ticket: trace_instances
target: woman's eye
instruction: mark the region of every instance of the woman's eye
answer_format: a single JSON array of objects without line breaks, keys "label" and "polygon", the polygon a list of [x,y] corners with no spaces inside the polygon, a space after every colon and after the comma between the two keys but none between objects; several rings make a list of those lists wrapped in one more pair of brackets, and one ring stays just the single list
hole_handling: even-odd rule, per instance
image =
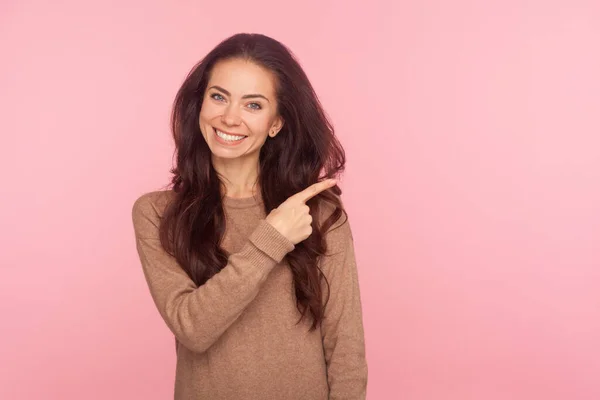
[{"label": "woman's eye", "polygon": [[[225,99],[221,94],[217,93],[213,93],[209,96],[213,99],[220,102],[225,100]],[[262,107],[259,103],[251,103],[248,105],[251,109],[255,110],[259,110],[263,108]]]}]

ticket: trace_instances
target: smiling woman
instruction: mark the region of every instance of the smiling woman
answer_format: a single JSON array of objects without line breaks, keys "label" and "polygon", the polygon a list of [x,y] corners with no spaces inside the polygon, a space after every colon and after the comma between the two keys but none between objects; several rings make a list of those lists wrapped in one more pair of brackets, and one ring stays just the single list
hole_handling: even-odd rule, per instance
[{"label": "smiling woman", "polygon": [[150,293],[162,318],[175,336],[177,356],[175,399],[289,399],[365,399],[367,374],[360,293],[350,224],[341,200],[341,191],[333,178],[344,172],[345,155],[305,73],[286,46],[261,34],[238,34],[223,41],[192,69],[177,94],[173,107],[172,126],[177,155],[170,190],[147,193],[138,198],[132,209],[139,256]]}]

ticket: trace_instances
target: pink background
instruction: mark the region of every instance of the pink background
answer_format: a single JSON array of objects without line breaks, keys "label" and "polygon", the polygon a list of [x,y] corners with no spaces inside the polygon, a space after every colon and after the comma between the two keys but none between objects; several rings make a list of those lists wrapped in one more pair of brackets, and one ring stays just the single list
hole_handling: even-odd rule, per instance
[{"label": "pink background", "polygon": [[368,399],[600,399],[600,1],[583,1],[343,1],[231,1],[225,6],[216,1],[4,1],[0,5],[0,111],[2,191],[1,224],[1,295],[0,399],[171,399],[175,357],[173,338],[152,304],[135,251],[130,212],[135,197],[166,184],[172,149],[167,123],[173,97],[188,69],[220,40],[239,31],[263,32],[288,44],[299,57],[333,121],[349,155],[344,198],[352,220],[359,263],[370,374]]}]

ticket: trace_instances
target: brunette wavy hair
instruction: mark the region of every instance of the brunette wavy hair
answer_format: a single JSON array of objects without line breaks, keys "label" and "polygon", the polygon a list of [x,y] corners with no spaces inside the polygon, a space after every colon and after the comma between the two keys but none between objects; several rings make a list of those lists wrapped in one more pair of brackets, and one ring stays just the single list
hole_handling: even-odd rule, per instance
[{"label": "brunette wavy hair", "polygon": [[[277,136],[268,139],[260,150],[258,179],[265,210],[267,214],[292,195],[323,179],[338,177],[345,169],[345,154],[309,80],[291,51],[281,43],[265,35],[241,33],[225,39],[192,68],[175,96],[171,118],[171,127],[175,143],[176,165],[169,171],[173,174],[170,184],[175,194],[165,209],[160,226],[161,245],[174,257],[194,282],[200,286],[227,265],[229,254],[220,245],[224,235],[226,222],[222,201],[221,182],[211,162],[211,152],[199,128],[199,115],[211,70],[218,61],[230,59],[248,60],[271,71],[276,78],[277,111],[284,121],[283,127]],[[310,331],[315,330],[322,320],[329,293],[325,302],[321,281],[329,288],[329,283],[319,266],[319,259],[326,254],[325,233],[343,216],[347,217],[339,196],[343,193],[337,185],[307,201],[313,220],[313,232],[307,239],[297,244],[285,259],[292,271],[297,308],[301,315],[298,323],[309,314],[311,321]],[[319,220],[324,202],[329,204],[333,211]]]}]

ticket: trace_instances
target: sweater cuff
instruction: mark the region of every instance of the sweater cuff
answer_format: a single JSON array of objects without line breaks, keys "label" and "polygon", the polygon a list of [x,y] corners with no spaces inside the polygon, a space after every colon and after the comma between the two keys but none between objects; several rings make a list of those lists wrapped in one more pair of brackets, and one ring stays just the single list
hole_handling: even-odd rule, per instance
[{"label": "sweater cuff", "polygon": [[262,219],[255,230],[249,235],[249,240],[259,249],[277,262],[281,262],[287,253],[291,252],[295,249],[295,245],[264,219]]}]

